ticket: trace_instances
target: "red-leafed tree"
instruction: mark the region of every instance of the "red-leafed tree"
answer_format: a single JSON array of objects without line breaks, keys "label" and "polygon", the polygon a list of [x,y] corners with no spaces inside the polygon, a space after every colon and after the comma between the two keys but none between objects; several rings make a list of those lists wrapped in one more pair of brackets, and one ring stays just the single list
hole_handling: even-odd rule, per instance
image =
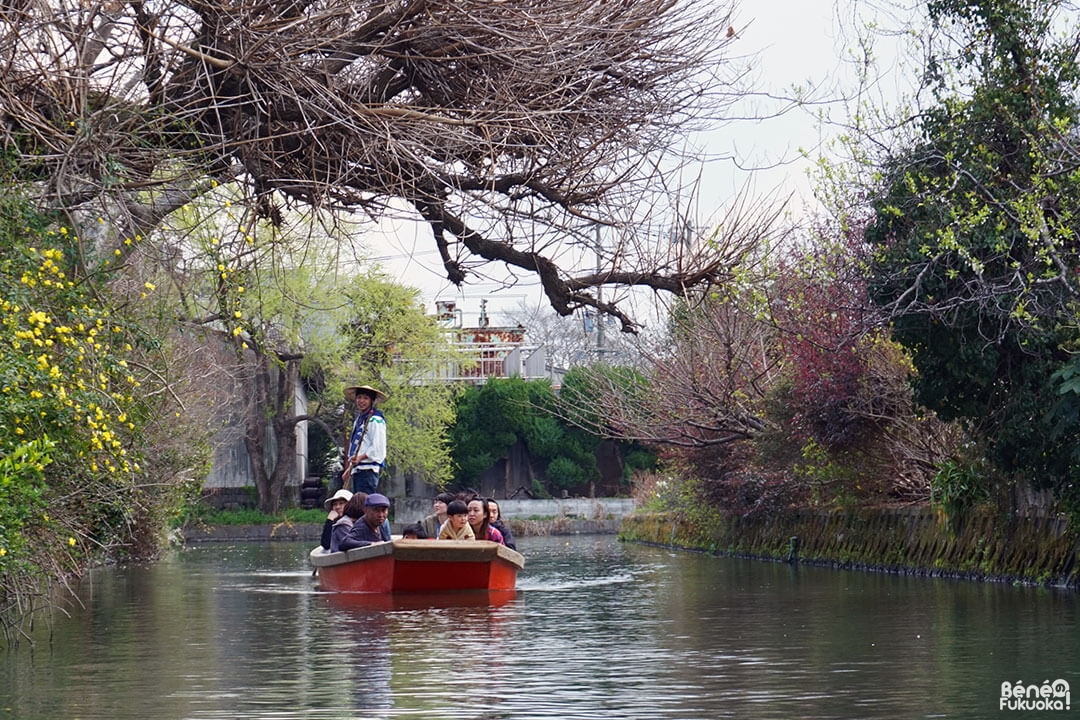
[{"label": "red-leafed tree", "polygon": [[861,272],[864,251],[858,226],[842,232],[825,227],[804,244],[774,257],[748,256],[736,282],[724,290],[705,293],[671,310],[669,333],[638,364],[637,372],[595,369],[590,390],[566,399],[564,413],[610,436],[664,445],[670,467],[702,484],[692,495],[703,497],[706,505],[730,507],[742,512],[773,511],[791,502],[877,500],[889,497],[925,498],[936,466],[958,440],[957,432],[914,406],[910,390],[911,360],[890,338],[868,298]]}]

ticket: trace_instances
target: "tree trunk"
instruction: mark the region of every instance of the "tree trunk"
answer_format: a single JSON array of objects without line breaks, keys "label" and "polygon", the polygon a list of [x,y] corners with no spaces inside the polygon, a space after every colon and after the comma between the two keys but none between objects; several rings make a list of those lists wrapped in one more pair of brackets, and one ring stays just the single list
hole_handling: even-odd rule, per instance
[{"label": "tree trunk", "polygon": [[[295,429],[297,420],[293,408],[295,387],[298,374],[298,360],[288,360],[277,366],[278,373],[274,373],[271,358],[256,352],[252,363],[251,392],[247,406],[244,441],[251,461],[258,509],[267,514],[277,513],[281,505],[282,495],[295,459],[296,442]],[[267,447],[268,433],[273,431],[274,448]]]}]

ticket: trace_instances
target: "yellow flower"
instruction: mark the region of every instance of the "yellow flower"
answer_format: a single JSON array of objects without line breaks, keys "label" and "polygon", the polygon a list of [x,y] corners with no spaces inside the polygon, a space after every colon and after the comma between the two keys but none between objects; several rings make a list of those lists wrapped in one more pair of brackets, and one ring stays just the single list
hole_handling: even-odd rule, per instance
[{"label": "yellow flower", "polygon": [[6,548],[0,548],[0,557],[6,556],[7,552]]},{"label": "yellow flower", "polygon": [[74,537],[70,537],[69,536],[68,541],[69,546],[74,547],[76,544],[76,540]]}]

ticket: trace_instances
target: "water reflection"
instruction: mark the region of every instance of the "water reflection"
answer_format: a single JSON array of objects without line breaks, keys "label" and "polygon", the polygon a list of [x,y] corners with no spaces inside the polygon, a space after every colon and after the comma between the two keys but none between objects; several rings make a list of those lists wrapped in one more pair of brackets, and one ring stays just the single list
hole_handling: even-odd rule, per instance
[{"label": "water reflection", "polygon": [[731,559],[618,543],[612,537],[522,538],[527,564],[515,593],[369,596],[320,593],[306,563],[307,546],[282,543],[200,547],[179,552],[156,566],[96,570],[79,589],[84,604],[36,630],[37,646],[11,649],[0,683],[0,701],[9,718],[158,718],[875,718],[920,717],[980,718],[997,711],[1002,681],[1034,683],[1061,678],[1080,688],[1080,640],[1075,593],[837,571]]}]

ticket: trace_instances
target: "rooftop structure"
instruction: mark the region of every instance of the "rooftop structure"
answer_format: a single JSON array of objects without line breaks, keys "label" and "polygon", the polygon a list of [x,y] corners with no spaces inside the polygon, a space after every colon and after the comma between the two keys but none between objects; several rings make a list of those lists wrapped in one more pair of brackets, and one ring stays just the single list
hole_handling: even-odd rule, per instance
[{"label": "rooftop structure", "polygon": [[476,327],[464,327],[463,316],[455,301],[441,300],[436,302],[437,320],[451,338],[451,342],[463,358],[452,366],[445,367],[440,373],[440,379],[449,382],[468,382],[479,385],[492,378],[519,377],[523,379],[536,379],[549,378],[545,351],[543,345],[526,343],[526,328],[520,324],[516,326],[490,326],[486,308],[487,300],[481,300],[480,318]]}]

